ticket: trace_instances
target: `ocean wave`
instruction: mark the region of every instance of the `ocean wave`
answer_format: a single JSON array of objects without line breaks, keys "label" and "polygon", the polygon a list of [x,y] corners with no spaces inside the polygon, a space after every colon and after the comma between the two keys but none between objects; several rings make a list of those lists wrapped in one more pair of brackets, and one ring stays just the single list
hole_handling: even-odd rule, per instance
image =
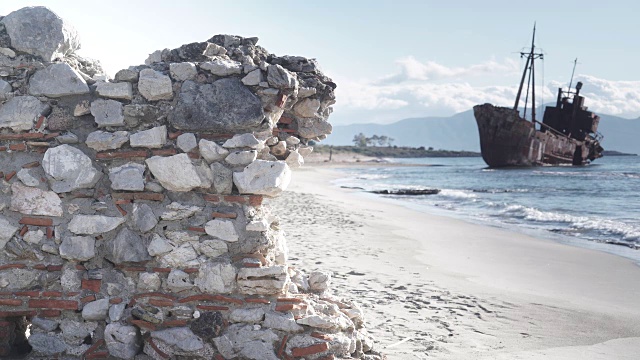
[{"label": "ocean wave", "polygon": [[472,189],[473,192],[478,193],[488,193],[492,194],[507,193],[527,193],[532,191],[531,189],[527,189],[523,188],[519,189],[517,188],[515,189]]},{"label": "ocean wave", "polygon": [[467,190],[446,189],[442,189],[440,193],[439,192],[439,196],[444,197],[458,199],[473,199],[477,198],[477,195]]}]

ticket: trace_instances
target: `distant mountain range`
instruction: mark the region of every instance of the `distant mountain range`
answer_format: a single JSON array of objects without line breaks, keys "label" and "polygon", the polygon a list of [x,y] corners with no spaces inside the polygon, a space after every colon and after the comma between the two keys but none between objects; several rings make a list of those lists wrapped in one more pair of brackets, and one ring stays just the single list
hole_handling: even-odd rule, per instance
[{"label": "distant mountain range", "polygon": [[[334,145],[353,145],[354,135],[362,133],[369,137],[373,135],[385,135],[395,139],[392,145],[420,147],[451,150],[480,151],[478,131],[472,109],[449,117],[436,117],[410,118],[389,124],[356,124],[341,126],[334,126],[333,133],[321,144]],[[606,150],[615,150],[627,153],[640,154],[640,119],[626,119],[610,115],[600,115],[599,132],[604,135],[603,146]]]}]

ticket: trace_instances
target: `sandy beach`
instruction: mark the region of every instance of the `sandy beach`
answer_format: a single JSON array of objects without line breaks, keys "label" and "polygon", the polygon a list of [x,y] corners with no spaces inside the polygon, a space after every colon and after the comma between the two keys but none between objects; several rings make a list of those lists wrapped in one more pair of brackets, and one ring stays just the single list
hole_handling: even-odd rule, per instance
[{"label": "sandy beach", "polygon": [[637,359],[640,353],[640,267],[627,259],[597,251],[565,245],[496,228],[468,223],[461,220],[428,214],[403,206],[400,202],[351,189],[342,189],[330,183],[341,175],[331,166],[313,164],[294,171],[292,184],[283,195],[270,201],[286,232],[292,264],[303,271],[330,270],[334,272],[332,293],[359,301],[366,312],[367,327],[377,340],[377,349],[394,359]]}]

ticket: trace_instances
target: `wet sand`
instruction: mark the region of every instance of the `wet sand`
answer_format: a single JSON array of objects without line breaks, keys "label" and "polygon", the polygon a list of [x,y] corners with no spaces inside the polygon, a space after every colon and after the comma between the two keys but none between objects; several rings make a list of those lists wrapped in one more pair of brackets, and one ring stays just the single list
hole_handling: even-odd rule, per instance
[{"label": "wet sand", "polygon": [[[332,293],[359,301],[366,311],[367,326],[378,342],[378,349],[394,359],[639,359],[640,348],[640,267],[627,259],[592,250],[569,246],[512,232],[412,210],[393,200],[351,189],[341,189],[329,183],[341,175],[329,164],[315,165],[294,170],[292,185],[283,195],[270,201],[286,231],[292,264],[303,271],[330,270],[334,272]],[[336,166],[367,165],[351,163]]]}]

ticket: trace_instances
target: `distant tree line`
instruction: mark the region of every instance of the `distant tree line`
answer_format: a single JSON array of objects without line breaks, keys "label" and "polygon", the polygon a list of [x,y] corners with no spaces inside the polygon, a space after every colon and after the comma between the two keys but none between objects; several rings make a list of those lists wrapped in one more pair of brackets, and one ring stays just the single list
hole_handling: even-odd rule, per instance
[{"label": "distant tree line", "polygon": [[356,147],[378,146],[383,147],[381,146],[386,146],[391,147],[392,143],[395,139],[392,138],[385,135],[379,136],[375,135],[368,137],[362,133],[358,133],[360,134],[355,135],[352,141]]}]

